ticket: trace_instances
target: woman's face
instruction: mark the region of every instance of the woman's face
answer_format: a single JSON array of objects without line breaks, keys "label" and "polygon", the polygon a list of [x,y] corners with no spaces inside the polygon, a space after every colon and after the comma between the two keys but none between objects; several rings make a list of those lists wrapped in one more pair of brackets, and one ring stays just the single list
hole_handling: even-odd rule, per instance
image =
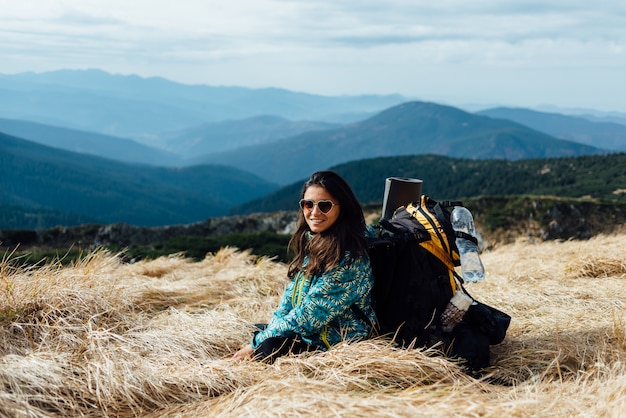
[{"label": "woman's face", "polygon": [[[318,185],[311,185],[306,190],[302,199],[315,202],[316,204],[310,209],[305,205],[303,209],[303,215],[310,229],[314,233],[320,233],[331,227],[338,219],[340,212],[340,207],[337,200],[322,187]],[[322,200],[328,200],[333,202],[334,204],[330,210],[326,213],[322,212],[316,203]]]}]

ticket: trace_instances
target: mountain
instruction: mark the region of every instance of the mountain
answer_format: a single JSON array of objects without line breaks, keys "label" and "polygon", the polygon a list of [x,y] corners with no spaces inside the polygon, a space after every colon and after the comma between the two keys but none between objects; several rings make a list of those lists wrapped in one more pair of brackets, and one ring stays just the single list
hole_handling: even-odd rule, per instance
[{"label": "mountain", "polygon": [[338,127],[338,125],[329,123],[308,121],[290,121],[281,117],[265,115],[239,120],[230,120],[218,122],[207,123],[194,127],[161,135],[165,148],[189,158],[212,153],[236,149],[244,146],[269,143],[284,138],[307,132],[325,130]]},{"label": "mountain", "polygon": [[[0,230],[5,229],[16,231],[31,230],[43,231],[48,228],[61,226],[66,227],[84,225],[91,225],[99,223],[98,219],[86,215],[69,212],[38,208],[27,208],[16,206],[0,204]],[[0,245],[13,246],[9,244],[10,240],[4,239],[0,236]],[[47,238],[53,241],[56,237],[48,234]]]},{"label": "mountain", "polygon": [[566,115],[555,113],[541,112],[527,109],[499,107],[478,112],[477,114],[494,118],[510,120],[559,138],[609,150],[626,151],[626,125],[609,122],[591,121],[584,117]]},{"label": "mountain", "polygon": [[110,159],[126,162],[165,166],[174,166],[179,165],[179,156],[166,151],[144,145],[133,140],[83,131],[57,127],[26,121],[0,118],[0,132],[48,146],[74,152],[94,155]]},{"label": "mountain", "polygon": [[[542,105],[535,108],[535,110],[542,112],[553,113],[583,117],[584,118],[592,121],[603,122],[611,122],[626,125],[626,113],[613,111],[604,111],[588,108],[578,108],[560,107],[552,105]],[[483,106],[482,110],[486,109],[489,107]],[[488,106],[491,107],[501,107],[499,106]]]},{"label": "mountain", "polygon": [[[230,207],[251,199],[262,196],[276,189],[275,185],[243,171],[219,165],[208,165],[183,168],[166,168],[124,163],[83,154],[78,154],[49,147],[0,133],[0,205],[24,208],[24,212],[39,210],[72,213],[104,223],[122,222],[145,226],[190,223],[225,214]],[[3,225],[2,228],[17,228],[17,225]]]},{"label": "mountain", "polygon": [[352,114],[359,115],[378,111],[407,100],[400,95],[324,96],[293,92],[275,88],[253,89],[249,88],[183,84],[157,77],[145,78],[134,75],[116,75],[97,70],[62,70],[45,73],[25,73],[10,75],[0,75],[0,116],[7,118],[33,121],[58,126],[67,127],[140,140],[149,144],[159,133],[179,130],[209,122],[233,119],[243,119],[261,115],[276,115],[292,120],[334,120]]},{"label": "mountain", "polygon": [[221,163],[249,171],[270,181],[284,185],[307,176],[314,171],[350,161],[374,157],[425,154],[433,154],[476,159],[499,159],[512,160],[585,155],[607,153],[598,148],[558,139],[513,122],[472,114],[453,107],[421,102],[408,102],[388,109],[367,120],[326,131],[310,132],[268,144],[247,147],[231,151],[209,155],[201,160],[206,163]]},{"label": "mountain", "polygon": [[[422,192],[438,200],[455,200],[483,196],[535,195],[598,199],[610,206],[612,202],[626,203],[626,153],[618,154],[509,161],[503,160],[472,160],[433,155],[424,155],[374,158],[351,162],[331,167],[348,181],[360,202],[364,204],[382,204],[386,177],[401,177],[418,178],[423,180]],[[258,212],[274,212],[282,210],[296,210],[304,178],[298,181],[262,197],[233,208],[229,214],[248,214]],[[498,219],[489,219],[489,224],[497,224]]]}]

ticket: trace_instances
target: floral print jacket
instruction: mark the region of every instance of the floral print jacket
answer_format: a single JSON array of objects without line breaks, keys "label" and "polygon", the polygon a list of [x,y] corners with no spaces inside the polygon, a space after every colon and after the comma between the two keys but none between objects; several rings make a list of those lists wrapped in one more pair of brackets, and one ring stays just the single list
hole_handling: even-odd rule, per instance
[{"label": "floral print jacket", "polygon": [[369,337],[376,319],[371,300],[371,291],[374,281],[369,259],[366,255],[356,258],[348,253],[338,265],[326,271],[320,276],[306,277],[301,270],[288,284],[279,304],[266,328],[258,333],[252,340],[252,346],[255,350],[263,340],[272,337],[298,337],[311,346],[324,350],[343,340],[360,340]]}]

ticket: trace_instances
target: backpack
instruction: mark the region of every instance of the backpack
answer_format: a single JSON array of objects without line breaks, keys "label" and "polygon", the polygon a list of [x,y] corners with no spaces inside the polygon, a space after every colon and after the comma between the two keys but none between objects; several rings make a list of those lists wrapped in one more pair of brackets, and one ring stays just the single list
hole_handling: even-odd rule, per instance
[{"label": "backpack", "polygon": [[460,266],[460,256],[455,242],[458,235],[454,230],[450,221],[451,210],[455,206],[462,206],[462,202],[436,201],[423,194],[420,201],[398,208],[390,219],[381,219],[377,236],[368,240],[368,252],[374,276],[374,284],[372,295],[379,334],[392,336],[395,342],[402,347],[429,347],[439,345],[448,356],[462,358],[469,369],[479,370],[489,365],[489,345],[502,342],[510,321],[508,315],[482,303],[474,301],[458,324],[451,331],[442,325],[442,315],[453,297],[458,291],[468,294],[463,287],[463,280],[455,271],[455,267]]}]

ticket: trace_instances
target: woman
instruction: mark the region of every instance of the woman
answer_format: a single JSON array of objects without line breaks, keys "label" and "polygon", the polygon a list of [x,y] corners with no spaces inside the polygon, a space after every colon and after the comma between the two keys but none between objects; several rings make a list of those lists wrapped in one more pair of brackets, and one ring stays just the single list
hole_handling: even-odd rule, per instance
[{"label": "woman", "polygon": [[299,202],[301,209],[296,230],[288,245],[296,255],[288,269],[289,282],[280,302],[269,323],[257,332],[250,343],[233,355],[235,359],[257,358],[272,361],[277,357],[292,352],[297,353],[305,351],[325,350],[343,340],[350,341],[368,338],[376,319],[371,303],[372,273],[366,250],[366,234],[371,233],[366,226],[361,207],[347,182],[335,172],[321,171],[313,174],[304,185]]}]

